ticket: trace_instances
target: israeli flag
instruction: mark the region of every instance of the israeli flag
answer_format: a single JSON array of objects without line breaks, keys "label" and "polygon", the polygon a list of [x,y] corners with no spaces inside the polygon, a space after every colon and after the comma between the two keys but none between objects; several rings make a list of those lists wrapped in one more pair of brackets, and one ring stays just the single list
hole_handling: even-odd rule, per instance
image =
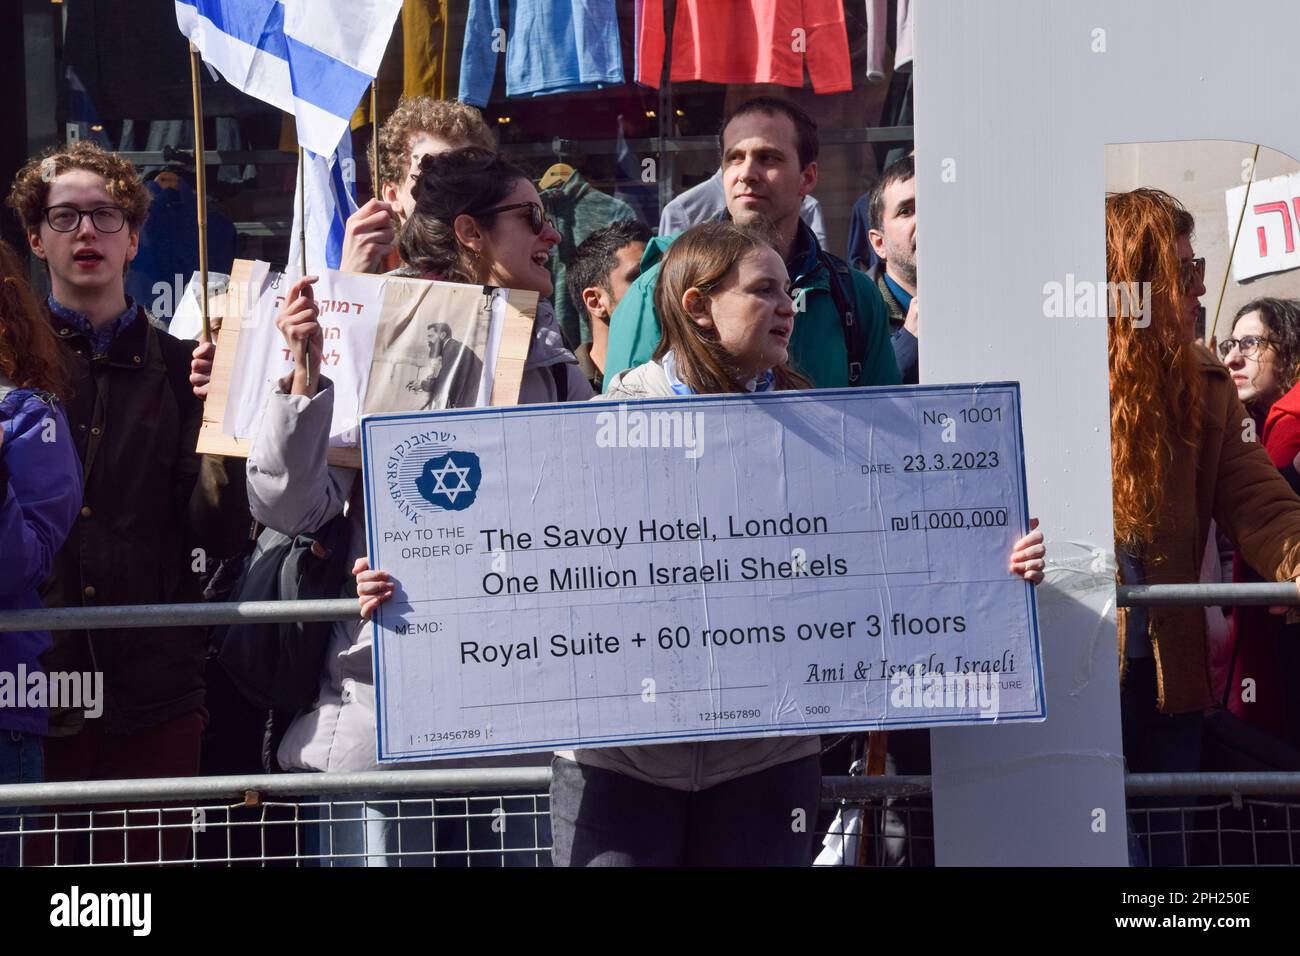
[{"label": "israeli flag", "polygon": [[350,117],[376,74],[402,4],[401,0],[175,0],[178,26],[211,65],[234,87],[295,115],[300,145],[320,156],[330,156],[349,126]]},{"label": "israeli flag", "polygon": [[332,156],[322,156],[308,151],[304,152],[305,167],[295,194],[294,217],[287,268],[292,272],[299,270],[301,263],[301,237],[304,212],[306,217],[306,263],[309,273],[325,267],[337,269],[340,265],[346,220],[358,208],[355,196],[355,167],[350,129],[345,131]]}]

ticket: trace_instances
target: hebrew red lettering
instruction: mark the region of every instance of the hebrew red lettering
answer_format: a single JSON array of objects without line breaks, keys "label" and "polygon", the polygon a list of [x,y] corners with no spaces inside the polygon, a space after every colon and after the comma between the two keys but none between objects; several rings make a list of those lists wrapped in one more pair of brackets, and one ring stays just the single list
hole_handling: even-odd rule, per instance
[{"label": "hebrew red lettering", "polygon": [[[1285,241],[1285,250],[1287,254],[1295,252],[1295,241],[1292,226],[1292,221],[1288,204],[1282,201],[1256,204],[1253,209],[1257,216],[1275,212],[1280,213],[1283,219],[1283,225]],[[1264,227],[1260,226],[1257,230],[1261,257],[1267,256],[1267,245]]]}]

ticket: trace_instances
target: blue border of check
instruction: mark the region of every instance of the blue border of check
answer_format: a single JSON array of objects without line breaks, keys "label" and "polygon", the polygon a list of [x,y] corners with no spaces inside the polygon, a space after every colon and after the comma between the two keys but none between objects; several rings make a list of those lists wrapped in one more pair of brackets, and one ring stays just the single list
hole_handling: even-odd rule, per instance
[{"label": "blue border of check", "polygon": [[[500,746],[405,752],[400,755],[384,755],[384,699],[382,650],[377,619],[372,621],[372,665],[374,669],[378,759],[389,763],[510,753],[579,749],[595,744],[608,745],[626,742],[637,746],[690,741],[697,738],[756,737],[751,729],[682,731],[651,735],[613,735],[586,737],[582,739],[505,744]],[[1023,518],[1029,520],[1023,432],[1019,382],[1004,382],[824,389],[812,391],[650,398],[634,400],[608,399],[608,404],[698,407],[699,402],[732,403],[817,401],[837,397],[871,397],[889,394],[962,393],[983,390],[1011,393],[1016,415],[1016,448],[1019,460],[1019,487]],[[553,412],[570,413],[592,410],[597,401],[539,404],[364,415],[361,424],[361,447],[368,555],[377,555],[374,525],[369,516],[374,513],[372,495],[375,485],[371,477],[368,450],[370,429],[416,419],[431,422],[485,415],[534,415]],[[1001,713],[987,725],[1046,720],[1045,688],[1035,586],[1023,584],[1037,684],[1037,710]],[[805,736],[832,729],[838,732],[881,730],[915,725],[906,720],[847,723],[836,721],[764,727],[764,736]],[[947,725],[982,726],[968,716],[927,719],[925,727]]]}]

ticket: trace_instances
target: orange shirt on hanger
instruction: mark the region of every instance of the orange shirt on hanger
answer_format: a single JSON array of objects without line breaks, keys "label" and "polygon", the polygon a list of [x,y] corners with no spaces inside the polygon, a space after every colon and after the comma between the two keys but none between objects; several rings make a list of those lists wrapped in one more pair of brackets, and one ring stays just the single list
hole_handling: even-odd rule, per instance
[{"label": "orange shirt on hanger", "polygon": [[[805,59],[815,93],[850,92],[852,85],[846,24],[841,0],[678,0],[674,22],[670,80],[674,82],[698,80],[723,84],[771,83],[802,88]],[[666,43],[663,0],[644,0],[639,19],[637,82],[659,88]]]}]

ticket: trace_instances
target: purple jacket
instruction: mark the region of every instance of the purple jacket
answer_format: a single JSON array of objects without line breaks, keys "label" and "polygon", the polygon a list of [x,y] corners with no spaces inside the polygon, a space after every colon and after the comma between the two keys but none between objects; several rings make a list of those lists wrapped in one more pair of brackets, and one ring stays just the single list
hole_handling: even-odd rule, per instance
[{"label": "purple jacket", "polygon": [[[82,500],[81,467],[64,412],[50,395],[31,389],[13,389],[0,373],[0,426],[4,432],[0,453],[0,593],[0,610],[40,608],[38,588],[50,571],[55,556],[76,519]],[[0,679],[15,689],[21,665],[28,674],[41,670],[39,658],[50,646],[49,632],[0,632]],[[44,709],[16,708],[0,696],[0,730],[45,734],[48,715]]]}]

